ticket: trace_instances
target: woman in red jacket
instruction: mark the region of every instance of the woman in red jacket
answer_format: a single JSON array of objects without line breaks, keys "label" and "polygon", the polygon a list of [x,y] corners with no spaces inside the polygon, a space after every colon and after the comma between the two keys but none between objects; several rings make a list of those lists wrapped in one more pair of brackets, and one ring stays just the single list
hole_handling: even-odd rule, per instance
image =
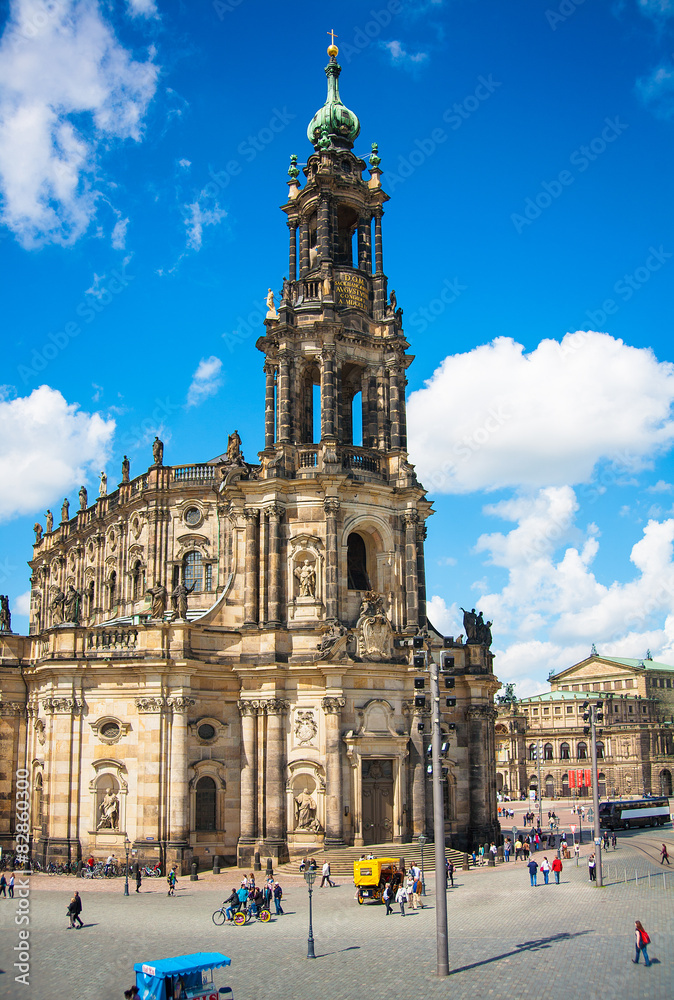
[{"label": "woman in red jacket", "polygon": [[560,880],[560,874],[563,868],[562,861],[557,857],[553,859],[551,867],[554,874],[556,884],[559,884]]}]

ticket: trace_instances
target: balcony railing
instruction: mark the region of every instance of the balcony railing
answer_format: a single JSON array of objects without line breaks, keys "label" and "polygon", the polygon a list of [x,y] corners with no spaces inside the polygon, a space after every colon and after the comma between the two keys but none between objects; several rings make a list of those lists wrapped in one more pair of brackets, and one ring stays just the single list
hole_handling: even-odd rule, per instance
[{"label": "balcony railing", "polygon": [[88,636],[87,648],[92,651],[97,650],[116,650],[135,649],[137,645],[138,635],[137,629],[132,629],[118,628],[109,630],[102,629],[90,632]]},{"label": "balcony railing", "polygon": [[194,465],[189,465],[173,467],[173,480],[176,482],[196,482],[200,483],[211,482],[215,480],[215,466],[207,464],[196,464]]}]

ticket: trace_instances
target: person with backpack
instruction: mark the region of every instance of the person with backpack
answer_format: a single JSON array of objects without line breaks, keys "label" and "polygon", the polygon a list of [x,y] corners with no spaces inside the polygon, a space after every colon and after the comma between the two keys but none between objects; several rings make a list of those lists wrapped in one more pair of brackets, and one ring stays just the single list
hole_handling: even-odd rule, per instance
[{"label": "person with backpack", "polygon": [[636,952],[635,959],[632,960],[633,964],[638,964],[640,955],[643,952],[645,964],[648,968],[651,964],[647,951],[647,947],[651,939],[640,921],[636,919],[635,924],[635,938]]},{"label": "person with backpack", "polygon": [[560,884],[560,875],[563,869],[562,861],[559,857],[554,858],[551,866],[555,879],[556,884]]},{"label": "person with backpack", "polygon": [[279,883],[275,881],[273,891],[273,896],[275,905],[276,915],[283,915],[283,910],[281,906],[282,893],[282,889]]}]

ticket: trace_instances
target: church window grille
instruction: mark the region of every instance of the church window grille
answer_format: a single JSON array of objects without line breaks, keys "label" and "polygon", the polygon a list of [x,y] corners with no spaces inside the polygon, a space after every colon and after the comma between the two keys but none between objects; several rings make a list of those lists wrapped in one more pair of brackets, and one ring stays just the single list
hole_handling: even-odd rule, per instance
[{"label": "church window grille", "polygon": [[567,743],[562,743],[560,747],[560,759],[565,760],[570,760],[570,745]]},{"label": "church window grille", "polygon": [[183,561],[183,577],[185,586],[189,589],[194,585],[194,591],[199,592],[203,590],[203,563],[201,553],[193,551],[186,554]]},{"label": "church window grille", "polygon": [[216,736],[216,731],[213,725],[206,723],[203,724],[198,727],[198,735],[200,739],[205,740],[211,740]]},{"label": "church window grille", "polygon": [[214,831],[216,827],[216,788],[215,781],[210,776],[204,776],[198,780],[196,788],[196,804],[195,825],[197,831]]},{"label": "church window grille", "polygon": [[348,590],[366,591],[371,589],[370,579],[367,570],[367,555],[365,543],[361,535],[354,532],[349,535],[347,542]]}]

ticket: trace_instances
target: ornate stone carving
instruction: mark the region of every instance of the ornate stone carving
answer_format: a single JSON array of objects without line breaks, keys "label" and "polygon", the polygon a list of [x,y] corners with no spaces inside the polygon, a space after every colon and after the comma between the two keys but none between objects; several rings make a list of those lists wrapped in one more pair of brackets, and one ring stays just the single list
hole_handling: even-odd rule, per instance
[{"label": "ornate stone carving", "polygon": [[406,527],[416,527],[419,520],[419,516],[416,510],[411,509],[404,512],[404,520]]},{"label": "ornate stone carving", "polygon": [[166,700],[162,697],[140,697],[135,699],[135,704],[140,714],[151,713],[158,713],[163,711],[167,706]]},{"label": "ornate stone carving", "polygon": [[256,716],[258,711],[259,705],[258,700],[238,700],[238,707],[239,711],[242,716]]},{"label": "ornate stone carving", "polygon": [[308,597],[313,598],[316,596],[316,575],[315,564],[306,558],[300,566],[295,567],[295,576],[298,581],[300,590],[299,595],[300,598]]},{"label": "ornate stone carving", "polygon": [[358,645],[358,654],[364,661],[379,662],[388,660],[392,657],[393,637],[392,627],[384,611],[384,598],[372,590],[365,594],[360,610],[360,614],[356,627],[356,633]]},{"label": "ornate stone carving", "polygon": [[268,505],[264,510],[267,516],[271,519],[273,518],[279,520],[282,518],[285,511],[285,507],[282,504],[276,503]]},{"label": "ornate stone carving", "polygon": [[295,824],[295,830],[305,830],[311,832],[320,832],[322,829],[320,824],[316,818],[317,805],[315,800],[309,791],[308,786],[305,786],[300,794],[294,798]]},{"label": "ornate stone carving", "polygon": [[345,699],[340,697],[326,696],[321,703],[323,710],[326,714],[339,714],[341,710],[345,705]]},{"label": "ornate stone carving", "polygon": [[100,818],[97,826],[97,830],[103,830],[108,829],[112,831],[117,831],[119,826],[119,798],[114,792],[111,786],[109,786],[101,803],[99,811]]},{"label": "ornate stone carving", "polygon": [[8,702],[0,702],[0,715],[5,716],[18,715],[23,713],[25,707],[23,703],[14,701]]},{"label": "ornate stone carving", "polygon": [[44,746],[46,741],[45,724],[43,720],[39,718],[35,720],[34,726],[36,734],[37,739],[40,745]]},{"label": "ornate stone carving", "polygon": [[249,507],[243,509],[243,515],[248,521],[255,522],[259,519],[259,510],[255,508],[247,508]]},{"label": "ornate stone carving", "polygon": [[269,715],[282,714],[288,710],[290,706],[288,701],[280,698],[275,698],[271,699],[260,699],[260,707]]},{"label": "ornate stone carving", "polygon": [[349,641],[353,637],[353,633],[349,631],[339,622],[333,622],[326,629],[318,646],[317,660],[341,660],[348,659],[347,645]]},{"label": "ornate stone carving", "polygon": [[309,710],[297,710],[295,718],[294,736],[299,746],[303,746],[313,742],[318,731],[317,725],[313,711]]},{"label": "ornate stone carving", "polygon": [[339,499],[334,497],[329,497],[324,500],[323,505],[326,516],[336,516],[339,512],[341,505]]},{"label": "ornate stone carving", "polygon": [[168,698],[166,703],[169,708],[173,709],[173,711],[182,713],[187,711],[188,708],[194,706],[196,703],[195,699],[185,696],[179,695],[181,696],[172,696]]},{"label": "ornate stone carving", "polygon": [[74,698],[66,697],[49,697],[43,700],[43,708],[49,714],[70,714],[77,715],[81,714],[84,708],[83,703]]},{"label": "ornate stone carving", "polygon": [[120,739],[128,733],[131,727],[129,723],[121,722],[117,719],[112,717],[105,717],[90,723],[91,728],[94,733],[101,742],[108,745],[112,745],[118,743]]}]

